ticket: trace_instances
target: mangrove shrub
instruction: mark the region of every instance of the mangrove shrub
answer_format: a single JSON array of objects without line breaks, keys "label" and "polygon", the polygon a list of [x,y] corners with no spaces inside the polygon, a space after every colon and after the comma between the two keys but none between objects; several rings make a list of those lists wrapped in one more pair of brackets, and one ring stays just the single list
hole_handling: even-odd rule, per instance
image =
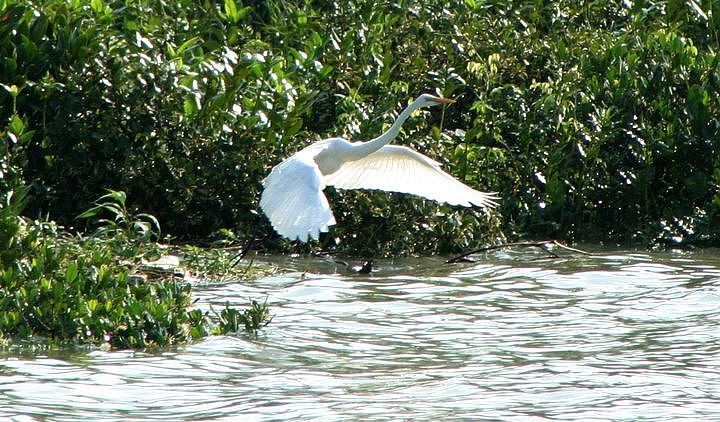
[{"label": "mangrove shrub", "polygon": [[228,227],[244,238],[277,239],[257,206],[262,179],[274,164],[309,143],[333,134],[365,140],[381,132],[408,100],[427,90],[456,98],[457,103],[443,110],[428,111],[408,121],[399,140],[440,161],[448,171],[476,189],[500,192],[501,206],[491,218],[476,210],[459,210],[413,198],[369,192],[328,192],[339,222],[321,245],[357,253],[423,253],[452,251],[505,236],[632,242],[649,245],[687,242],[717,245],[720,201],[718,62],[720,3],[712,1],[555,2],[490,0],[355,2],[212,1],[3,0],[0,5],[0,83],[18,90],[0,89],[0,122],[8,122],[3,135],[3,184],[16,177],[30,185],[27,216],[47,215],[66,226],[108,188],[126,191],[134,207],[156,215],[168,232],[178,237],[204,237]]}]

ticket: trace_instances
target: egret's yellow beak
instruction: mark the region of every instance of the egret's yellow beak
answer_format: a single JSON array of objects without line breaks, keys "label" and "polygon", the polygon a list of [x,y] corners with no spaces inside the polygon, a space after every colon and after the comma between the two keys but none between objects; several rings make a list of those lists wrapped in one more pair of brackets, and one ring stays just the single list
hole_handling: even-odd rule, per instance
[{"label": "egret's yellow beak", "polygon": [[450,104],[455,103],[455,100],[447,98],[436,97],[434,100],[436,102],[444,104]]}]

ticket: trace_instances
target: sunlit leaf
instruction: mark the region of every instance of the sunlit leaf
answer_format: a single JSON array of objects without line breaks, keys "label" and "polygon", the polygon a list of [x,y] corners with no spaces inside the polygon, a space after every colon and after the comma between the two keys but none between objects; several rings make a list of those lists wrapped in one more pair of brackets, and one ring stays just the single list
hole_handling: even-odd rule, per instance
[{"label": "sunlit leaf", "polygon": [[72,283],[74,282],[78,275],[78,266],[76,262],[72,262],[70,263],[69,263],[66,269],[65,276],[65,282],[68,283]]},{"label": "sunlit leaf", "polygon": [[11,117],[9,127],[13,133],[18,135],[23,133],[25,126],[25,125],[21,118],[16,114]]}]

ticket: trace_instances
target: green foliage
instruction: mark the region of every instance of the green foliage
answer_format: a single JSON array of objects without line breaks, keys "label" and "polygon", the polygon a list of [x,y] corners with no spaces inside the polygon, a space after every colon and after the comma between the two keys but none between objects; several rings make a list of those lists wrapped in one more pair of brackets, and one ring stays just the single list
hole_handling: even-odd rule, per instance
[{"label": "green foliage", "polygon": [[[130,257],[117,255],[118,245],[124,242],[135,242],[138,236],[144,236],[145,228],[138,228],[123,210],[125,195],[121,192],[111,191],[97,207],[115,212],[116,220],[107,220],[96,235],[86,238],[73,238],[59,230],[56,224],[29,220],[19,216],[23,198],[17,194],[6,193],[0,204],[0,337],[4,341],[34,337],[51,341],[110,345],[114,347],[138,348],[169,345],[193,341],[219,330],[223,332],[226,322],[221,320],[218,330],[208,314],[193,308],[190,283],[170,277],[151,280],[129,273],[129,258],[137,260],[142,254],[137,243],[131,248],[136,252]],[[244,313],[227,307],[224,313],[242,315],[254,323],[258,321],[258,306],[254,305]],[[145,249],[156,249],[147,238],[143,238]],[[267,318],[268,311],[265,303],[261,309]],[[261,327],[256,324],[247,330],[254,331]],[[149,216],[144,217],[157,225],[157,221]]]},{"label": "green foliage", "polygon": [[[111,213],[114,217],[112,220],[104,219],[97,220],[100,225],[95,234],[104,237],[114,237],[119,236],[130,239],[138,239],[145,242],[153,240],[159,240],[161,236],[161,232],[159,223],[155,217],[146,213],[142,213],[134,215],[129,212],[126,206],[126,194],[121,191],[108,190],[107,194],[99,198],[96,206],[79,215],[78,218],[89,218],[97,216],[99,212],[104,211]],[[99,202],[105,200],[105,202]]]},{"label": "green foliage", "polygon": [[34,132],[26,130],[26,123],[17,113],[17,98],[21,90],[15,85],[10,85],[0,84],[0,88],[10,97],[11,104],[10,111],[4,130],[0,131],[0,138],[2,138],[2,145],[0,145],[0,192],[5,192],[12,193],[13,190],[22,190],[24,186],[24,182],[22,176],[23,158],[22,154],[13,153],[13,150],[19,148],[33,136]]},{"label": "green foliage", "polygon": [[225,304],[225,308],[219,313],[219,323],[215,330],[215,334],[223,334],[234,333],[245,330],[244,331],[253,333],[269,324],[272,320],[266,300],[262,304],[253,300],[250,307],[241,312],[236,309],[229,307],[228,303]]},{"label": "green foliage", "polygon": [[24,180],[31,186],[26,215],[48,214],[67,225],[110,185],[126,192],[134,202],[123,205],[128,216],[148,209],[175,236],[204,236],[230,226],[247,238],[273,232],[256,210],[262,179],[279,160],[313,141],[332,134],[365,140],[383,131],[410,97],[435,89],[459,101],[444,110],[426,111],[407,123],[399,140],[442,162],[449,171],[473,187],[500,192],[502,220],[471,210],[458,210],[416,199],[368,192],[329,194],[339,221],[323,245],[357,253],[378,254],[447,252],[489,241],[504,232],[509,235],[642,242],[648,244],[686,242],[717,244],[720,239],[719,89],[720,3],[664,1],[602,2],[473,1],[320,2],[240,1],[204,2],[151,0],[142,2],[39,0],[4,0],[0,6],[0,122],[5,122],[0,183],[11,187]]},{"label": "green foliage", "polygon": [[[120,257],[137,259],[144,256],[158,257],[159,253],[156,242],[161,239],[161,231],[159,222],[153,215],[145,213],[132,214],[126,206],[126,192],[108,189],[106,194],[102,196],[95,202],[95,206],[80,214],[77,218],[82,219],[90,219],[96,227],[92,240],[112,248],[115,254]],[[113,219],[101,218],[95,218],[104,213],[112,215]]]},{"label": "green foliage", "polygon": [[[718,218],[717,207],[712,201],[718,190],[715,172],[719,143],[718,98],[709,94],[718,90],[717,48],[699,49],[691,37],[672,26],[668,28],[664,19],[634,2],[633,9],[621,9],[618,17],[601,25],[589,18],[602,16],[602,8],[572,24],[564,20],[572,15],[556,9],[553,18],[565,23],[552,31],[530,25],[524,30],[525,43],[521,47],[469,65],[475,76],[497,87],[489,92],[480,91],[472,108],[478,112],[473,127],[480,143],[496,143],[515,169],[503,171],[519,193],[503,210],[506,217],[514,218],[520,233],[549,235],[580,239],[637,240],[651,244],[687,240],[695,242],[717,241],[717,234],[711,228]],[[542,62],[543,74],[536,74],[538,67],[526,64]],[[670,7],[670,3],[658,2],[660,8]],[[689,29],[693,22],[682,22]]]},{"label": "green foliage", "polygon": [[241,249],[236,247],[222,248],[215,246],[208,248],[203,248],[191,245],[186,245],[178,252],[182,257],[183,263],[183,267],[192,272],[194,276],[204,279],[220,280],[227,279],[255,279],[262,276],[270,275],[275,271],[274,267],[256,264],[253,256],[242,260]]}]

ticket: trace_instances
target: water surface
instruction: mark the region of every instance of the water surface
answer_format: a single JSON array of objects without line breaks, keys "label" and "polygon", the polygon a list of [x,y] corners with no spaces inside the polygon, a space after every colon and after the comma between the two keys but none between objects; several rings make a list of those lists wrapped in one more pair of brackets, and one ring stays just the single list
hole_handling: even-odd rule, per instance
[{"label": "water surface", "polygon": [[162,352],[63,350],[50,354],[6,352],[0,357],[0,418],[22,420],[122,419],[126,420],[177,419],[271,420],[421,419],[432,420],[451,417],[492,420],[720,420],[720,255],[717,250],[653,254],[617,251],[594,256],[545,260],[540,252],[519,249],[478,256],[475,263],[447,265],[439,257],[377,262],[377,271],[369,275],[353,274],[327,259],[275,259],[285,271],[278,275],[251,282],[201,283],[194,287],[199,306],[247,305],[249,299],[267,299],[275,319],[258,335],[215,336],[193,345]]}]

